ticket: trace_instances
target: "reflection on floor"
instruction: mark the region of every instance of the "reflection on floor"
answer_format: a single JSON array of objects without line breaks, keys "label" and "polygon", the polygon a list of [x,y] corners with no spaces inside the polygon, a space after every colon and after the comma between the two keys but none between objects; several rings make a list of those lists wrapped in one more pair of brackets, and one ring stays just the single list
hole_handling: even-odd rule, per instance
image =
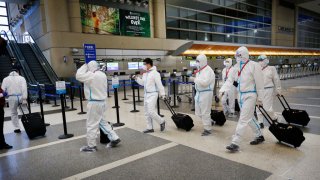
[{"label": "reflection on floor", "polygon": [[[79,101],[75,102],[76,111],[70,111],[66,113],[67,118],[68,132],[73,133],[76,137],[61,141],[57,137],[63,133],[62,120],[59,108],[51,105],[45,105],[44,110],[50,112],[45,114],[45,120],[51,124],[47,129],[46,137],[30,141],[23,130],[22,134],[12,134],[13,129],[10,121],[5,122],[6,141],[15,147],[9,151],[0,151],[0,179],[58,179],[67,178],[72,179],[76,178],[99,179],[318,179],[320,175],[319,155],[320,147],[319,137],[320,133],[320,113],[319,109],[320,92],[316,87],[320,86],[317,76],[305,78],[282,81],[285,96],[293,108],[306,109],[311,118],[309,125],[304,129],[306,140],[301,147],[295,149],[278,143],[271,133],[267,129],[263,129],[267,141],[259,146],[251,146],[248,142],[253,138],[249,128],[243,139],[240,152],[235,154],[226,153],[225,146],[229,143],[237,123],[237,118],[229,119],[223,127],[214,127],[214,134],[205,138],[200,136],[202,129],[201,121],[194,114],[187,98],[182,97],[182,103],[178,103],[177,111],[190,114],[194,121],[195,127],[189,132],[177,130],[170,118],[171,114],[161,102],[161,114],[165,115],[168,127],[164,133],[159,132],[159,126],[154,123],[155,133],[148,135],[141,133],[145,126],[142,103],[136,105],[140,113],[129,113],[133,109],[131,92],[128,91],[128,101],[120,101],[120,121],[126,125],[117,129],[122,141],[119,147],[112,149],[106,149],[104,145],[98,145],[98,152],[90,154],[80,153],[79,148],[85,144],[85,121],[86,115],[78,115],[79,109]],[[113,97],[108,99],[109,107],[106,111],[108,121],[116,122],[116,111],[110,107],[114,105]],[[279,114],[283,109],[276,99],[275,104],[275,109]],[[38,105],[33,105],[32,111],[39,111]],[[5,108],[6,116],[9,117],[9,110]],[[122,92],[119,97],[123,97]]]}]

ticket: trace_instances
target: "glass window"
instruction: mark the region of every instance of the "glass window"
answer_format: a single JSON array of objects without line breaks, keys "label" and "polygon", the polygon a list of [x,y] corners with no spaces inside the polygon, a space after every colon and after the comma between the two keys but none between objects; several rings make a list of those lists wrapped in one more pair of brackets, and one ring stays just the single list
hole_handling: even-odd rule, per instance
[{"label": "glass window", "polygon": [[192,40],[197,40],[197,36],[196,32],[189,32],[189,39]]},{"label": "glass window", "polygon": [[219,25],[213,25],[212,27],[212,31],[215,32],[225,33],[225,26]]},{"label": "glass window", "polygon": [[182,20],[180,20],[180,28],[187,29],[189,28],[188,21]]},{"label": "glass window", "polygon": [[179,26],[179,21],[180,20],[169,18],[167,20],[167,26],[169,27],[173,27],[178,28]]},{"label": "glass window", "polygon": [[211,27],[210,24],[201,23],[197,23],[197,29],[203,31],[211,31]]},{"label": "glass window", "polygon": [[6,17],[0,17],[0,24],[3,25],[8,25],[8,18]]},{"label": "glass window", "polygon": [[224,24],[225,22],[225,18],[224,17],[216,16],[212,16],[212,21],[213,23],[217,23]]},{"label": "glass window", "polygon": [[166,10],[167,16],[179,17],[179,12],[177,8],[171,6],[167,6]]},{"label": "glass window", "polygon": [[0,31],[4,30],[5,31],[7,32],[9,30],[9,26],[0,26]]},{"label": "glass window", "polygon": [[189,32],[187,31],[180,31],[180,39],[187,39],[185,40],[189,39]]},{"label": "glass window", "polygon": [[225,35],[215,34],[212,35],[212,40],[215,41],[220,42],[224,42],[225,40]]},{"label": "glass window", "polygon": [[190,11],[189,9],[188,14],[188,19],[192,19],[196,20],[196,14],[198,14],[194,11]]},{"label": "glass window", "polygon": [[184,18],[188,18],[188,10],[182,9],[180,9],[180,17]]},{"label": "glass window", "polygon": [[6,8],[4,8],[0,7],[0,15],[5,16],[7,16],[7,12]]},{"label": "glass window", "polygon": [[169,30],[171,29],[167,30],[167,37],[173,39],[178,39],[179,37],[179,31],[175,30]]},{"label": "glass window", "polygon": [[207,22],[211,22],[210,15],[211,17],[211,15],[203,13],[198,13],[197,16],[197,20],[206,21]]},{"label": "glass window", "polygon": [[189,21],[188,25],[189,23],[189,29],[191,29],[196,30],[197,28],[197,24],[198,23],[194,22]]},{"label": "glass window", "polygon": [[197,40],[204,41],[205,41],[205,36],[206,38],[205,33],[202,33],[198,32],[197,35]]}]

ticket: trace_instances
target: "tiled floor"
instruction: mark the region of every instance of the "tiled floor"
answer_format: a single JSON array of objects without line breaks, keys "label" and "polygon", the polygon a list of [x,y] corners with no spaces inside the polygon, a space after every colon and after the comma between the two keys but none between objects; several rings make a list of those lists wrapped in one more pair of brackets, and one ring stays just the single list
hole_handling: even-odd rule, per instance
[{"label": "tiled floor", "polygon": [[[252,146],[247,143],[253,138],[249,128],[242,142],[240,153],[232,154],[226,152],[225,147],[230,141],[236,126],[237,118],[229,119],[223,127],[214,127],[213,135],[206,137],[201,137],[202,126],[200,119],[193,115],[190,105],[185,98],[176,110],[190,114],[194,121],[195,127],[189,132],[177,130],[170,118],[170,113],[161,102],[161,114],[165,115],[168,127],[164,133],[159,132],[159,127],[155,124],[155,133],[148,135],[140,133],[145,127],[142,103],[136,105],[140,113],[129,113],[133,109],[131,91],[128,91],[128,101],[120,101],[120,121],[125,123],[125,127],[116,130],[123,141],[120,146],[114,149],[107,149],[99,144],[97,153],[89,154],[80,153],[79,148],[85,144],[85,121],[86,115],[78,115],[79,109],[79,101],[74,102],[78,110],[66,112],[69,133],[73,133],[76,137],[61,141],[57,137],[63,133],[62,114],[57,110],[61,107],[51,107],[51,105],[45,105],[45,111],[50,111],[45,116],[45,120],[51,124],[47,129],[46,137],[30,141],[24,132],[18,135],[12,133],[12,126],[10,121],[5,122],[5,129],[7,143],[14,145],[14,149],[7,151],[0,151],[0,179],[60,179],[64,178],[75,179],[79,178],[96,179],[320,179],[320,157],[318,153],[320,149],[319,137],[320,133],[320,96],[318,76],[304,78],[282,81],[285,96],[293,108],[304,109],[309,113],[311,120],[308,126],[304,129],[306,140],[301,147],[295,149],[278,143],[271,133],[267,129],[263,129],[267,141],[260,146]],[[116,122],[116,111],[110,107],[114,105],[113,97],[108,99],[109,107],[106,112],[109,121]],[[275,101],[275,110],[280,113],[283,109],[278,101]],[[39,111],[39,107],[33,104],[32,111]],[[9,111],[5,108],[6,116],[9,116]],[[122,93],[118,96],[122,99]]]}]

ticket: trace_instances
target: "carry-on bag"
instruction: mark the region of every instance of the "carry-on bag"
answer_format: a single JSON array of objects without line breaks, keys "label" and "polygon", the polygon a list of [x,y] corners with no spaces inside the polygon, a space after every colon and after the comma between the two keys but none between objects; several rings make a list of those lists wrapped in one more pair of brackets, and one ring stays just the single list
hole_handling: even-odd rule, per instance
[{"label": "carry-on bag", "polygon": [[272,134],[277,138],[280,143],[286,143],[295,147],[295,148],[300,146],[305,139],[304,135],[303,137],[303,132],[298,127],[292,126],[288,124],[280,123],[275,120],[272,120],[272,119],[265,109],[261,106],[257,106],[266,120],[267,120],[270,125],[269,129]]},{"label": "carry-on bag", "polygon": [[188,115],[179,113],[176,113],[170,105],[170,104],[166,98],[164,101],[166,105],[172,114],[172,117],[171,117],[177,127],[178,128],[183,129],[187,131],[190,131],[194,125],[193,122],[192,118]]},{"label": "carry-on bag", "polygon": [[110,143],[110,139],[108,138],[107,134],[104,133],[100,127],[100,143],[102,144],[106,144]]},{"label": "carry-on bag", "polygon": [[[278,98],[284,109],[282,113],[283,116],[286,121],[290,124],[295,124],[303,126],[307,126],[308,122],[309,124],[310,119],[308,114],[305,110],[291,109],[284,96],[283,95],[279,95]],[[286,103],[286,107],[285,105]]]},{"label": "carry-on bag", "polygon": [[216,125],[223,126],[225,124],[226,120],[225,116],[223,111],[215,110],[211,110],[211,119],[212,119],[214,124]]},{"label": "carry-on bag", "polygon": [[46,126],[39,112],[33,113],[25,114],[20,104],[19,106],[21,111],[23,115],[22,114],[21,120],[27,135],[30,138],[28,139],[33,139],[40,136],[45,136],[46,130]]}]

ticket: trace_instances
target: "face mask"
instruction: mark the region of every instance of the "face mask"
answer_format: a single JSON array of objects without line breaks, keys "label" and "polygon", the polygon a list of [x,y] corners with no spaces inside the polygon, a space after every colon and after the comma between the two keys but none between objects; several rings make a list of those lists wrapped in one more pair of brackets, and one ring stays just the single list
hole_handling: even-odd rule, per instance
[{"label": "face mask", "polygon": [[143,70],[147,71],[148,70],[146,65],[143,65]]},{"label": "face mask", "polygon": [[241,58],[239,57],[236,58],[237,63],[240,63],[241,62]]},{"label": "face mask", "polygon": [[198,62],[196,62],[196,66],[199,70],[200,68],[200,63]]}]

